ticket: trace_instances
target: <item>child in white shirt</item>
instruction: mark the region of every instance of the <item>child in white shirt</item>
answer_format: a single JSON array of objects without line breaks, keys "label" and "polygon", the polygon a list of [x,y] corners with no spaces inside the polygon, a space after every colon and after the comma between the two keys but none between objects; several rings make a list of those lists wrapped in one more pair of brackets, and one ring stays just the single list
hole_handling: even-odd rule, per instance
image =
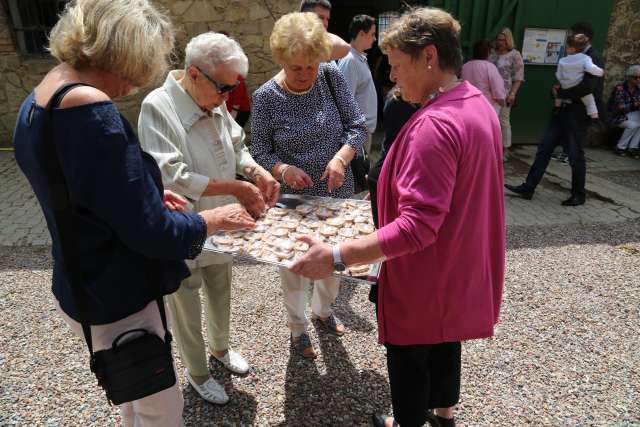
[{"label": "child in white shirt", "polygon": [[[566,43],[566,56],[559,60],[556,76],[560,84],[563,89],[569,89],[576,86],[583,80],[585,72],[600,77],[604,75],[604,70],[593,63],[591,58],[582,52],[587,45],[589,39],[583,34],[576,34],[568,37]],[[593,119],[598,119],[598,112],[595,100],[594,95],[591,93],[580,98],[586,108],[587,114]],[[559,108],[564,100],[557,98],[555,100],[555,106]]]}]

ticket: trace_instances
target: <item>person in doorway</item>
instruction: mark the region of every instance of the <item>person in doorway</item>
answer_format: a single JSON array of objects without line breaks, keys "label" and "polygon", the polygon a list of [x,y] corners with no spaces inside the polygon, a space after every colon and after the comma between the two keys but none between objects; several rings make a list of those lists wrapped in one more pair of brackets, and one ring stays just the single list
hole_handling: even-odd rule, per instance
[{"label": "person in doorway", "polygon": [[377,123],[377,94],[365,51],[371,48],[376,39],[376,31],[375,18],[367,15],[356,15],[352,20],[349,26],[349,33],[351,49],[349,53],[338,62],[338,67],[342,73],[350,89],[366,119],[366,123],[368,131],[368,138],[365,144],[365,150],[368,155],[371,148],[372,135],[375,131]]},{"label": "person in doorway", "polygon": [[[245,76],[238,75],[238,83],[237,87],[229,92],[226,104],[227,109],[234,120],[243,128],[244,128],[250,117],[250,101],[246,86]],[[225,31],[220,31],[220,34],[230,37],[229,33]]]},{"label": "person in doorway", "polygon": [[473,58],[462,66],[461,78],[468,81],[482,92],[485,97],[493,107],[497,114],[500,114],[500,110],[505,104],[506,93],[504,83],[502,77],[494,64],[488,61],[490,50],[490,43],[485,40],[480,40],[473,45]]},{"label": "person in doorway", "polygon": [[[468,83],[458,81],[462,60],[459,38],[460,25],[448,12],[434,8],[415,8],[392,23],[380,46],[389,57],[392,78],[402,89],[402,96],[409,102],[422,104],[401,130],[387,156],[378,181],[379,230],[369,236],[332,246],[307,237],[299,238],[310,244],[309,252],[290,267],[291,272],[311,278],[323,277],[346,266],[386,259],[380,278],[378,301],[378,341],[386,346],[388,371],[395,422],[404,427],[417,427],[432,419],[439,426],[454,426],[454,408],[460,395],[461,341],[492,336],[499,314],[504,279],[505,235],[501,132],[497,116],[480,91]],[[373,426],[392,427],[394,419],[374,413]]]},{"label": "person in doorway", "polygon": [[491,54],[489,59],[498,69],[504,81],[504,85],[506,94],[505,105],[501,108],[499,118],[502,131],[502,139],[504,150],[504,160],[508,160],[508,151],[512,144],[512,136],[510,120],[510,116],[511,110],[516,101],[517,94],[524,80],[524,64],[522,56],[519,51],[515,49],[513,36],[510,28],[503,28],[497,35],[495,41],[495,49]]},{"label": "person in doorway", "polygon": [[245,77],[241,76],[238,76],[238,86],[229,93],[228,99],[226,102],[226,107],[232,117],[243,129],[250,117],[250,100],[247,91]]},{"label": "person in doorway", "polygon": [[[225,105],[229,92],[238,85],[238,77],[246,75],[248,68],[248,59],[237,42],[220,33],[208,32],[195,37],[185,47],[185,69],[170,71],[163,86],[152,91],[143,102],[138,123],[141,146],[155,158],[161,170],[165,185],[193,202],[193,211],[198,211],[227,205],[239,201],[255,218],[264,212],[266,205],[274,206],[279,194],[279,184],[271,175],[254,161],[244,144],[244,131],[232,118]],[[229,399],[223,386],[210,376],[208,364],[209,354],[234,374],[246,374],[250,366],[241,355],[229,347],[232,268],[230,257],[208,253],[188,262],[192,276],[184,280],[179,290],[169,297],[169,306],[177,345],[186,368],[185,377],[203,399],[215,404],[225,404]],[[203,290],[209,350],[205,346],[201,323],[202,304],[200,294]],[[236,173],[244,176],[252,182],[236,180]]]},{"label": "person in doorway", "polygon": [[610,124],[624,129],[615,149],[616,154],[622,156],[629,155],[634,158],[640,158],[640,65],[632,65],[626,69],[626,81],[615,86],[609,99],[608,109],[609,113]]}]

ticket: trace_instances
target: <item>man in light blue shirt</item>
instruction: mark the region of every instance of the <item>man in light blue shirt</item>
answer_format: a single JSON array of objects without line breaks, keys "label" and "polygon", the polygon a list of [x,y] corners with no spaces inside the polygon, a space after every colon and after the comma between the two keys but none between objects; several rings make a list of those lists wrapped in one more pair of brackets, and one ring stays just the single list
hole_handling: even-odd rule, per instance
[{"label": "man in light blue shirt", "polygon": [[377,121],[377,95],[371,72],[367,62],[365,51],[371,48],[376,38],[376,31],[375,18],[367,15],[356,15],[352,20],[349,26],[349,33],[351,49],[349,53],[338,62],[338,67],[344,75],[349,87],[366,119],[369,136],[365,148],[368,154],[371,148],[371,136],[375,130]]}]

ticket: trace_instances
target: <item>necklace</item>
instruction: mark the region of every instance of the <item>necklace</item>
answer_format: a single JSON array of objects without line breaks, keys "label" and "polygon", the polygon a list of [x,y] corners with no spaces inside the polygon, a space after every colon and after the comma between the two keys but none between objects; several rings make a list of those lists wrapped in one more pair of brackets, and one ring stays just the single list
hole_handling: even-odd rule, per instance
[{"label": "necklace", "polygon": [[426,97],[425,103],[428,103],[432,101],[441,95],[458,85],[461,81],[461,80],[457,78],[457,76],[448,83],[443,86],[440,87]]},{"label": "necklace", "polygon": [[285,89],[292,94],[297,95],[304,95],[308,93],[313,89],[314,85],[312,84],[310,88],[306,90],[302,91],[295,91],[290,88],[287,84],[286,82],[286,78],[283,78],[282,82]]}]

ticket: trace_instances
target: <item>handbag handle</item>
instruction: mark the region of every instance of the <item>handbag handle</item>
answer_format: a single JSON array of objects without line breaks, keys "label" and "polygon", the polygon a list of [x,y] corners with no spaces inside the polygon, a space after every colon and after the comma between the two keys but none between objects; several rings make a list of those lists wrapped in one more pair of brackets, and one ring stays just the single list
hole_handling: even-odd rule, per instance
[{"label": "handbag handle", "polygon": [[[328,85],[332,98],[333,102],[336,107],[338,111],[343,129],[344,131],[344,124],[342,116],[342,111],[339,104],[337,103],[335,95],[335,91],[333,79],[330,72],[328,71],[327,66],[324,70],[325,77],[328,83]],[[355,149],[356,153],[355,157],[362,157],[365,161],[367,157],[366,152],[362,146],[360,151],[356,150]]]},{"label": "handbag handle", "polygon": [[112,344],[112,348],[115,352],[116,350],[120,340],[125,336],[131,333],[140,332],[142,332],[142,336],[148,335],[149,333],[146,329],[138,328],[129,330],[123,332],[115,338]]}]

